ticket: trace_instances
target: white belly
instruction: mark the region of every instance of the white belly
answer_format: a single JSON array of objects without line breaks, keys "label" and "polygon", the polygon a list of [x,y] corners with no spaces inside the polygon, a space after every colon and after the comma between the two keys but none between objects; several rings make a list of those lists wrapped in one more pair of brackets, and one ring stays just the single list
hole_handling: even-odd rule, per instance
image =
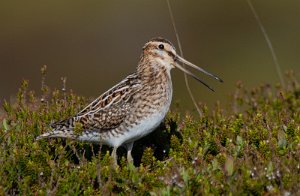
[{"label": "white belly", "polygon": [[78,139],[82,141],[86,141],[98,143],[115,147],[118,147],[124,144],[128,143],[133,142],[147,135],[152,132],[155,128],[157,128],[164,119],[169,109],[170,104],[171,102],[171,98],[166,105],[159,111],[161,112],[155,112],[147,117],[143,119],[137,124],[131,127],[127,130],[123,132],[123,134],[107,135],[105,136],[100,134],[102,133],[93,132],[93,134],[82,134]]},{"label": "white belly", "polygon": [[147,135],[153,131],[154,129],[158,127],[163,120],[169,108],[169,107],[166,106],[163,111],[156,113],[153,114],[142,120],[136,125],[132,127],[126,131],[122,134],[113,136],[111,135],[107,137],[103,137],[100,133],[94,132],[91,134],[87,134],[85,133],[81,135],[78,139],[82,141],[86,141],[108,145],[114,147],[118,147],[122,145],[123,144],[133,142]]},{"label": "white belly", "polygon": [[162,112],[153,114],[147,118],[140,121],[140,123],[134,126],[128,130],[128,131],[121,135],[116,137],[111,138],[106,141],[108,145],[115,146],[119,146],[123,144],[133,142],[147,135],[153,131],[154,129],[158,127],[163,120],[167,112],[168,111],[164,111]]}]

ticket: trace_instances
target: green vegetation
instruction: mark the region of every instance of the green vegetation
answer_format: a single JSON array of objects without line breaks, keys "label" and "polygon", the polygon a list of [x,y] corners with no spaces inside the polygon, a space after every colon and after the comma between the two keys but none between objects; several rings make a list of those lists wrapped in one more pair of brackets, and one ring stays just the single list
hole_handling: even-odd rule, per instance
[{"label": "green vegetation", "polygon": [[71,92],[57,90],[49,91],[43,80],[42,95],[38,96],[34,92],[29,90],[27,81],[23,81],[17,96],[17,101],[13,104],[3,102],[3,111],[0,115],[0,194],[41,195],[49,194],[90,195],[116,193],[128,194],[133,193],[150,195],[191,194],[210,194],[214,195],[225,194],[241,195],[282,194],[300,194],[300,87],[292,72],[287,76],[288,84],[284,89],[279,86],[263,85],[251,90],[245,89],[242,83],[237,83],[237,89],[233,94],[230,109],[224,109],[218,104],[212,109],[202,106],[203,116],[198,118],[176,112],[170,112],[165,121],[156,131],[136,143],[133,150],[133,156],[135,160],[135,167],[126,163],[126,152],[121,147],[118,151],[119,159],[119,167],[114,169],[110,155],[111,149],[105,146],[95,145],[60,139],[47,139],[35,142],[35,137],[47,130],[50,123],[67,117],[78,111],[89,101]]}]

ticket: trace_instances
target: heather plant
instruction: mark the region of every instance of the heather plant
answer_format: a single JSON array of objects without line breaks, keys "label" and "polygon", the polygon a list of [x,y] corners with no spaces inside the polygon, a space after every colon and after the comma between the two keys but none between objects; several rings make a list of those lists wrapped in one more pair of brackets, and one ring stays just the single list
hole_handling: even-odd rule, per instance
[{"label": "heather plant", "polygon": [[15,103],[3,102],[3,111],[0,115],[0,194],[40,195],[51,194],[85,195],[130,194],[165,195],[178,194],[182,195],[203,194],[217,195],[221,194],[248,195],[275,194],[299,194],[300,186],[300,86],[292,71],[287,74],[287,85],[283,87],[279,85],[261,85],[252,89],[245,88],[242,82],[238,82],[230,103],[230,107],[224,107],[217,102],[214,108],[208,108],[202,103],[200,109],[203,114],[200,118],[179,112],[169,112],[164,122],[158,129],[146,137],[136,142],[133,149],[134,165],[128,165],[126,161],[126,150],[118,149],[119,160],[117,169],[113,164],[110,156],[111,148],[97,144],[86,143],[63,139],[48,139],[36,141],[36,137],[47,130],[51,122],[61,120],[74,114],[84,107],[89,100],[76,94],[65,87],[66,79],[62,78],[64,84],[62,89],[51,89],[45,85],[46,67],[42,67],[42,91],[40,95],[29,89],[29,81],[23,81],[17,94]]}]

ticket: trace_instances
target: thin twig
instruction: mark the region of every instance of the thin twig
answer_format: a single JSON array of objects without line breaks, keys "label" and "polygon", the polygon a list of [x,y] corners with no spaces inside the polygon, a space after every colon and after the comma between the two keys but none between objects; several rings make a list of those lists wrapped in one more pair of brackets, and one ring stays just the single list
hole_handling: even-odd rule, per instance
[{"label": "thin twig", "polygon": [[[168,5],[168,8],[169,12],[173,27],[176,37],[179,49],[180,55],[184,58],[182,49],[181,44],[175,23],[175,21],[172,11],[171,6],[169,0],[166,0]],[[188,80],[187,75],[188,74],[184,73],[184,76],[186,87],[193,103],[197,110],[197,113],[198,111],[200,118],[202,115],[202,113],[196,102],[189,85],[189,81]],[[185,66],[184,64],[183,66]]]},{"label": "thin twig", "polygon": [[61,89],[63,93],[65,103],[67,100],[66,85],[67,77],[61,77],[62,85],[62,89]]},{"label": "thin twig", "polygon": [[285,87],[285,82],[283,77],[282,74],[281,68],[278,61],[277,56],[275,52],[274,48],[270,39],[264,27],[251,1],[252,0],[247,0],[249,6],[260,28],[263,34],[269,48],[272,56],[273,61],[275,65],[278,76],[280,80],[282,86]]}]

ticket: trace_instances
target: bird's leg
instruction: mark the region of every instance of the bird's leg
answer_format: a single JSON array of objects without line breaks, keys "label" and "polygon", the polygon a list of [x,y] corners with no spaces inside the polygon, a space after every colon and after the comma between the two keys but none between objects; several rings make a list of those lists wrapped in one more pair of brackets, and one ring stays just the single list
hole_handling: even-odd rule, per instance
[{"label": "bird's leg", "polygon": [[113,159],[115,167],[116,165],[117,167],[117,147],[114,147],[111,155]]},{"label": "bird's leg", "polygon": [[127,160],[128,164],[132,163],[133,165],[133,159],[131,153],[133,146],[134,142],[131,142],[126,144],[127,152]]}]

